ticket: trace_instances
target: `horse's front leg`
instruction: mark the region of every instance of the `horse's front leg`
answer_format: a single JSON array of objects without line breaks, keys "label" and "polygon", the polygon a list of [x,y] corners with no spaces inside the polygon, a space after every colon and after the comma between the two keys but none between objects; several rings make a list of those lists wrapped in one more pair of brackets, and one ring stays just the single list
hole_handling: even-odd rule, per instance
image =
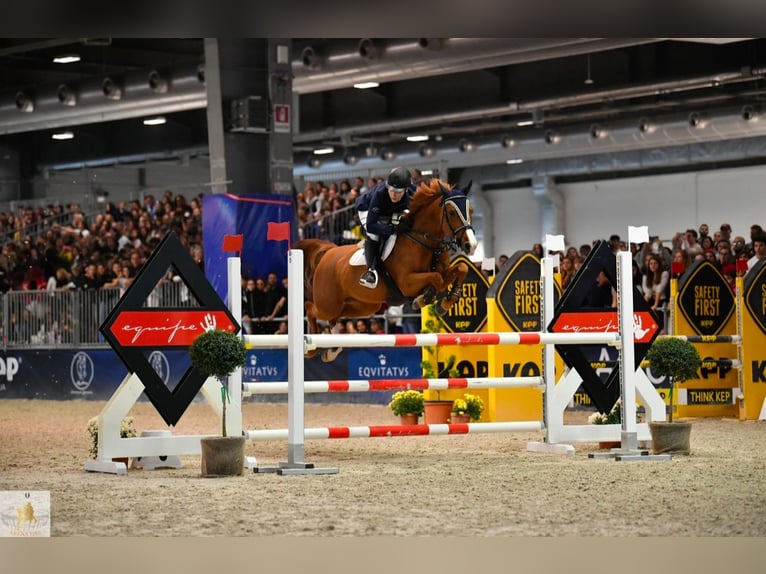
[{"label": "horse's front leg", "polygon": [[413,273],[396,280],[397,283],[400,287],[406,284],[406,289],[401,289],[404,295],[410,297],[414,297],[412,304],[414,310],[418,310],[427,305],[433,300],[436,293],[442,290],[446,286],[440,273],[435,272],[429,272]]},{"label": "horse's front leg", "polygon": [[463,262],[459,262],[449,267],[444,275],[444,283],[445,287],[450,287],[448,291],[440,298],[440,303],[435,308],[437,314],[444,316],[460,297],[462,284],[468,272],[468,266]]}]

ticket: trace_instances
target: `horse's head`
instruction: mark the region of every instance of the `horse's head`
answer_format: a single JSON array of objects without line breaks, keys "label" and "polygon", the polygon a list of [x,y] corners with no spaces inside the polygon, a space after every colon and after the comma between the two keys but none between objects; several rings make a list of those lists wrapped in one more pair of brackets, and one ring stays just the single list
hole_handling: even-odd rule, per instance
[{"label": "horse's head", "polygon": [[472,181],[462,188],[456,186],[450,189],[439,182],[442,194],[441,204],[443,217],[443,225],[448,227],[452,238],[457,242],[464,253],[471,256],[476,250],[477,242],[472,225],[473,208],[470,203],[468,196],[472,183]]}]

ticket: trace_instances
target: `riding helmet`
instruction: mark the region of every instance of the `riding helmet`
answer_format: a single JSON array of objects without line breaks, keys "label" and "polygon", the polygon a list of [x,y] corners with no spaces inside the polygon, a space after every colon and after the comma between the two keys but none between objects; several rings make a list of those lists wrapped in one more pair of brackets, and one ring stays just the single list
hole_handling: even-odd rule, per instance
[{"label": "riding helmet", "polygon": [[402,167],[397,167],[390,172],[387,178],[387,185],[397,190],[404,190],[411,184],[411,173],[406,169]]}]

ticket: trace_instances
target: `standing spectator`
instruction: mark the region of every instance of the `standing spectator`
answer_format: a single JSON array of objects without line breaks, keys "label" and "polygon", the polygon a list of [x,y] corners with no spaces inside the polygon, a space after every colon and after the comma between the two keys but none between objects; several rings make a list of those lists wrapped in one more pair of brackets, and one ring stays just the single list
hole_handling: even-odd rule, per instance
[{"label": "standing spectator", "polygon": [[753,255],[748,261],[748,271],[762,258],[766,257],[766,235],[757,235],[753,237]]},{"label": "standing spectator", "polygon": [[274,321],[287,313],[287,290],[279,281],[276,273],[270,272],[267,276],[267,283],[265,287],[266,303],[265,305],[266,313],[262,319],[271,322],[267,327],[267,332],[273,333],[278,327],[278,321]]},{"label": "standing spectator", "polygon": [[357,332],[361,334],[369,334],[370,330],[366,320],[362,318],[356,320],[355,324]]},{"label": "standing spectator", "polygon": [[707,223],[703,223],[699,225],[698,232],[698,242],[703,243],[705,239],[709,237],[709,227]]},{"label": "standing spectator", "polygon": [[685,250],[689,255],[692,260],[698,255],[703,254],[703,247],[699,244],[697,231],[691,228],[687,229],[684,235]]},{"label": "standing spectator", "polygon": [[669,275],[668,271],[664,269],[662,258],[658,255],[652,254],[648,260],[647,269],[642,278],[641,283],[641,292],[646,302],[650,305],[651,309],[656,311],[660,307],[668,300]]},{"label": "standing spectator", "polygon": [[691,266],[691,259],[688,253],[682,248],[677,248],[673,251],[673,255],[671,271],[675,277],[679,277]]},{"label": "standing spectator", "polygon": [[267,332],[266,325],[261,322],[261,318],[267,315],[267,296],[265,292],[265,284],[264,279],[260,278],[248,278],[245,283],[245,289],[243,292],[242,302],[243,324],[246,328],[247,334],[264,334]]},{"label": "standing spectator", "polygon": [[724,222],[720,225],[720,229],[721,239],[731,240],[731,232],[732,230],[730,224]]},{"label": "standing spectator", "polygon": [[734,258],[737,259],[742,257],[742,255],[747,253],[744,237],[739,235],[734,237],[734,239],[732,242],[732,253]]},{"label": "standing spectator", "polygon": [[372,334],[385,334],[386,332],[380,320],[375,317],[371,317],[369,325],[369,332]]},{"label": "standing spectator", "polygon": [[607,307],[612,308],[616,308],[617,304],[617,295],[603,270],[598,273],[597,281],[592,285],[590,290],[582,302],[582,307],[601,308]]}]

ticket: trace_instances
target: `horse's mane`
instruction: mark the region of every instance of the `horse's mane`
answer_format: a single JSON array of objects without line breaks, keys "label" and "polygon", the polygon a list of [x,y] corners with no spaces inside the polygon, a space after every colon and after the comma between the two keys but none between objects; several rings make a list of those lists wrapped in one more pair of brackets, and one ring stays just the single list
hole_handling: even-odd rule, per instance
[{"label": "horse's mane", "polygon": [[410,212],[414,215],[421,209],[432,202],[436,197],[441,198],[442,194],[442,190],[441,186],[449,190],[452,186],[445,182],[437,178],[432,178],[426,181],[421,180],[408,206]]}]

